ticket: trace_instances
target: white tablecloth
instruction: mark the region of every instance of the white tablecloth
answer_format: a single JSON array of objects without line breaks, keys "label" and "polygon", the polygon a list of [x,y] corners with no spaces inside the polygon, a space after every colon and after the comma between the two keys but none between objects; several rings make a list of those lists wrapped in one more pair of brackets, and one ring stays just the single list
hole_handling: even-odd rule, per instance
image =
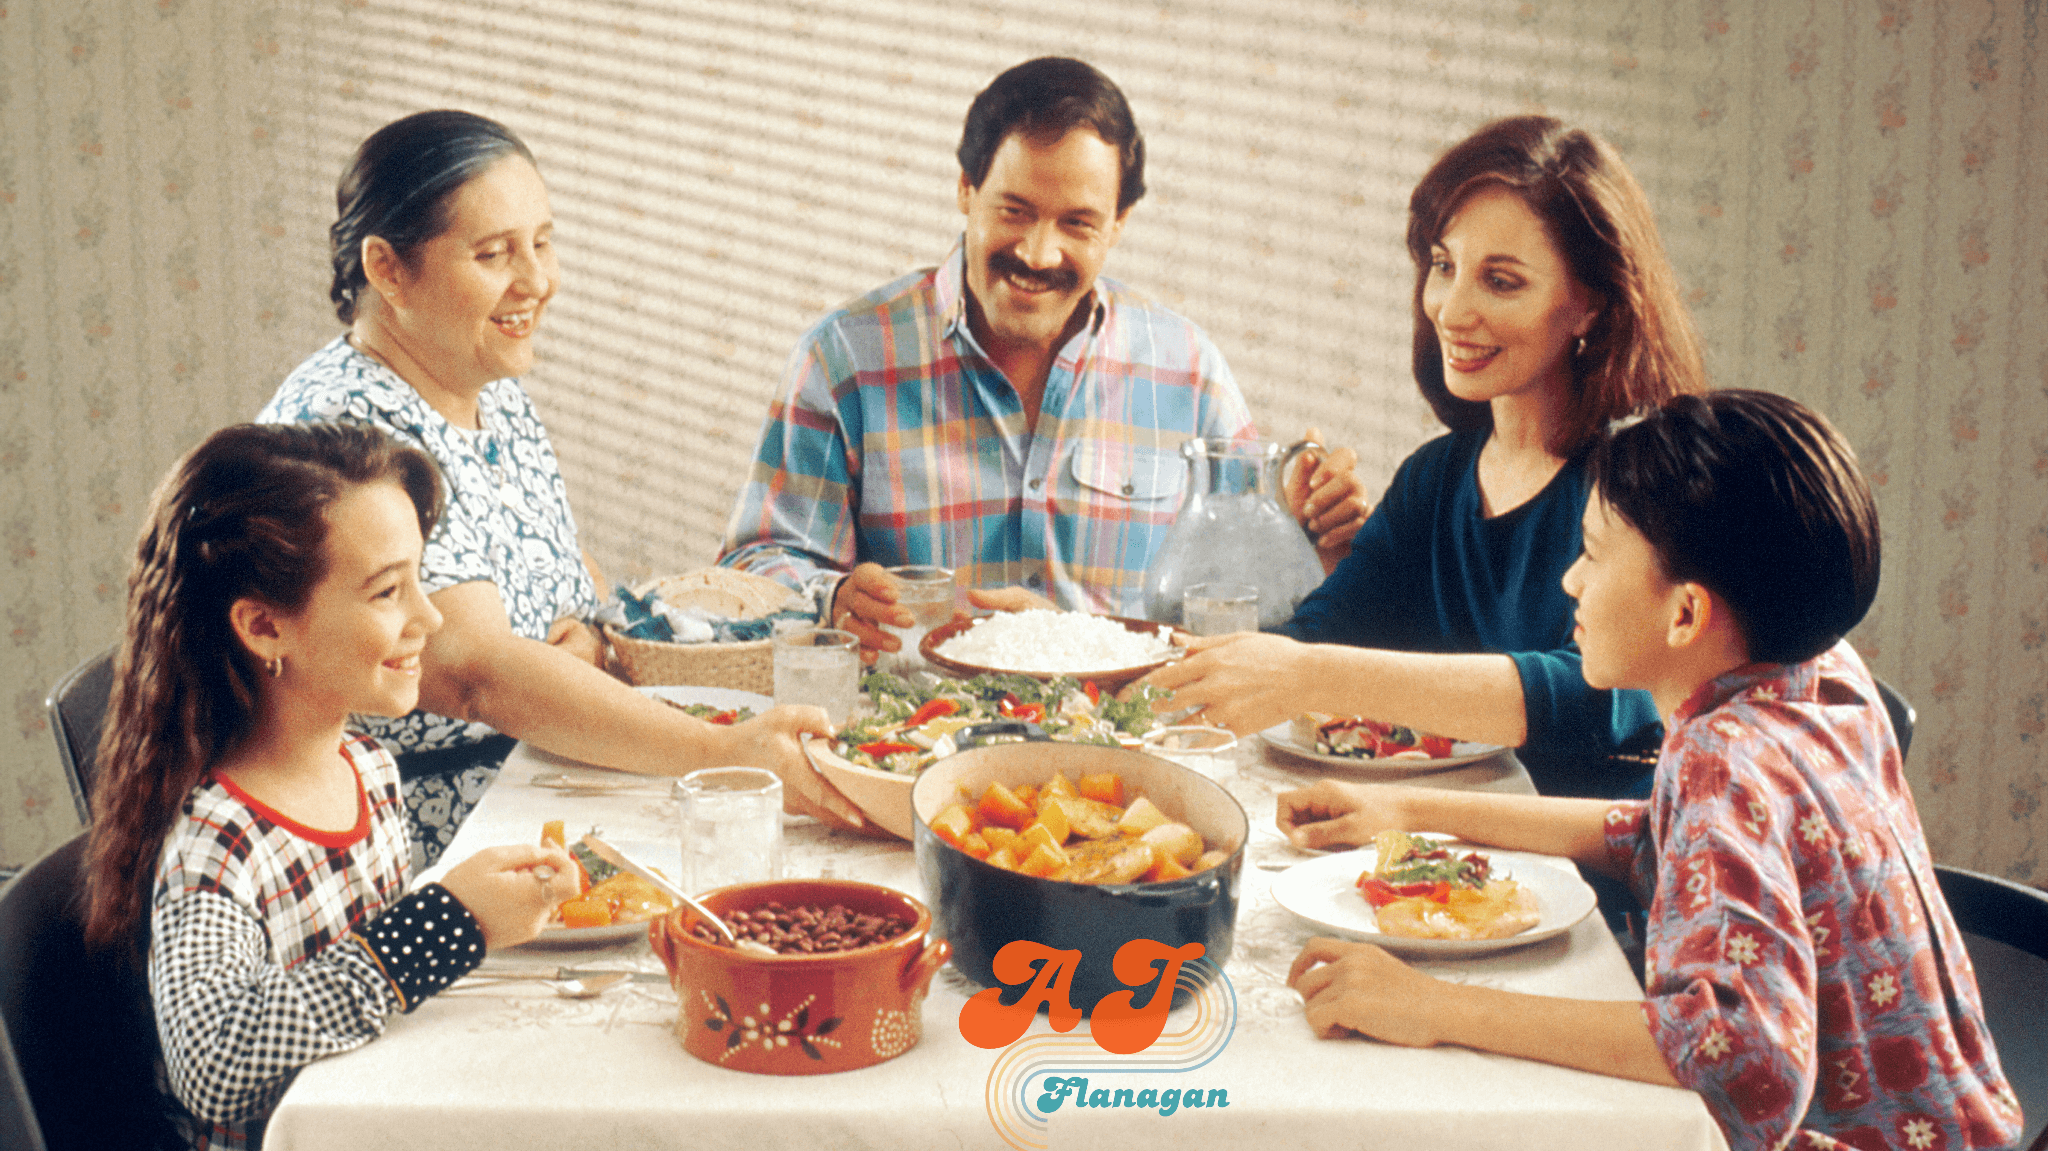
[{"label": "white tablecloth", "polygon": [[[265,1139],[272,1151],[355,1151],[362,1148],[505,1151],[522,1148],[929,1148],[1002,1147],[989,1085],[1003,1052],[974,1048],[958,1033],[958,1011],[977,987],[944,967],[924,1007],[924,1040],[900,1058],[863,1070],[812,1077],[759,1076],[710,1066],[685,1053],[673,1033],[677,1000],[664,983],[628,983],[592,1001],[562,1000],[541,984],[462,985],[428,1001],[365,1048],[309,1066],[284,1096]],[[1410,1050],[1363,1040],[1320,1041],[1311,1036],[1285,973],[1310,932],[1271,899],[1272,869],[1297,858],[1272,829],[1275,791],[1317,779],[1316,768],[1260,748],[1254,737],[1232,754],[1221,776],[1253,817],[1234,950],[1225,969],[1235,1000],[1235,1030],[1208,1065],[1174,1075],[1095,1076],[1095,1086],[1224,1088],[1229,1106],[1161,1115],[1157,1110],[1060,1108],[1041,1133],[1021,1132],[1052,1148],[1306,1147],[1703,1150],[1726,1146],[1696,1095],[1457,1048]],[[521,747],[448,850],[451,861],[494,843],[535,841],[545,819],[566,818],[572,838],[594,823],[615,843],[670,868],[679,860],[677,807],[659,782],[637,793],[573,797],[530,785],[536,773],[576,767]],[[1623,957],[1596,912],[1561,938],[1484,958],[1419,964],[1442,977],[1539,994],[1595,999],[1640,998]],[[805,819],[789,827],[786,873],[864,879],[922,894],[908,845],[826,833]],[[644,940],[596,952],[519,949],[491,956],[492,969],[579,966],[660,970]],[[1528,778],[1510,756],[1413,782],[1527,792]],[[1061,1066],[1107,1068],[1115,1060],[1079,1052]],[[1168,1033],[1191,1027],[1186,1006],[1169,1018]],[[1041,1014],[1031,1034],[1053,1035]],[[1085,1023],[1066,1037],[1087,1044]]]}]

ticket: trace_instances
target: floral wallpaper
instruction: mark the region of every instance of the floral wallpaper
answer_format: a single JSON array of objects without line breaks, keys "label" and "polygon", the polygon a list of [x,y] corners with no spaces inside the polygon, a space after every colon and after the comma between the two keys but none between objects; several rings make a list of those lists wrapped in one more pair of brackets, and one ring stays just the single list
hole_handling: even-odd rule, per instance
[{"label": "floral wallpaper", "polygon": [[41,706],[56,677],[117,637],[126,561],[150,487],[178,453],[214,426],[251,416],[289,367],[338,330],[326,305],[326,235],[339,168],[364,133],[409,110],[455,104],[503,119],[533,145],[553,194],[565,280],[528,382],[561,454],[586,542],[615,578],[681,570],[709,561],[785,355],[805,326],[830,305],[943,256],[958,232],[953,149],[970,96],[1006,65],[1046,52],[1086,56],[1123,85],[1149,138],[1149,187],[1107,269],[1205,325],[1231,362],[1267,434],[1292,440],[1310,425],[1358,450],[1375,486],[1434,428],[1409,379],[1405,196],[1434,154],[1492,116],[1538,109],[1596,129],[1616,144],[1649,191],[1722,383],[1778,389],[1826,410],[1858,447],[1877,485],[1887,538],[1884,588],[1854,641],[1921,713],[1909,769],[1939,859],[2046,882],[2048,689],[2048,220],[2037,5],[2023,0],[1428,2],[1421,0],[1038,0],[666,0],[242,0],[0,0],[0,700],[0,864],[26,863],[77,827]]}]

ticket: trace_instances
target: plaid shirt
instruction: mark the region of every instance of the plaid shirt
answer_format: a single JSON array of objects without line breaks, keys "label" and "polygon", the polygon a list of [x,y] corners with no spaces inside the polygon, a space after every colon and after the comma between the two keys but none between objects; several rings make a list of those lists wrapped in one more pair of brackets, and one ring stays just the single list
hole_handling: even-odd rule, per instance
[{"label": "plaid shirt", "polygon": [[381,1034],[391,1013],[408,1010],[482,959],[473,919],[437,884],[405,895],[408,846],[397,769],[390,755],[369,738],[354,737],[341,748],[359,778],[358,819],[348,831],[319,831],[296,824],[225,780],[209,777],[193,790],[164,844],[152,910],[149,976],[168,1077],[179,1099],[201,1122],[196,1148],[255,1148],[276,1101],[301,1067],[323,1056],[353,1049]]},{"label": "plaid shirt", "polygon": [[1649,903],[1645,1013],[1653,1037],[1679,1083],[1701,1094],[1736,1151],[1790,1147],[1813,1151],[1887,1148],[1946,1151],[2007,1146],[2022,1133],[2019,1107],[1995,1053],[1968,954],[1939,889],[1893,734],[1873,683],[1853,649],[1844,643],[1800,665],[1757,664],[1728,673],[1698,691],[1672,718],[1650,801],[1621,803],[1608,811],[1607,844]]},{"label": "plaid shirt", "polygon": [[977,344],[968,324],[963,249],[957,245],[942,266],[902,278],[827,315],[799,343],[764,428],[752,472],[737,501],[719,561],[819,593],[859,562],[944,565],[964,587],[1025,586],[1070,609],[1141,617],[1144,576],[1176,518],[1187,469],[1178,448],[1189,437],[1244,438],[1255,434],[1246,406],[1219,352],[1195,325],[1105,278],[1096,280],[1087,322],[1054,358],[1034,432],[1011,384]]}]

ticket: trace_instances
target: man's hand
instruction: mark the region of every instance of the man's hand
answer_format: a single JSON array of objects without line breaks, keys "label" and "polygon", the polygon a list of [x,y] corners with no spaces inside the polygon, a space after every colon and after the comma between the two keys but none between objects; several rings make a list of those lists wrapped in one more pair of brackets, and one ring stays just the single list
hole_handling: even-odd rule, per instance
[{"label": "man's hand", "polygon": [[1048,610],[1057,610],[1057,605],[1045,597],[1022,587],[1012,586],[1003,588],[983,589],[968,589],[967,594],[968,601],[975,607],[992,611],[1011,612],[1039,609]]},{"label": "man's hand", "polygon": [[830,615],[833,627],[848,631],[860,638],[862,661],[873,665],[880,652],[895,652],[901,649],[901,639],[882,630],[882,624],[905,628],[913,627],[915,619],[908,609],[901,606],[898,599],[899,582],[884,567],[872,562],[858,564],[836,589]]},{"label": "man's hand", "polygon": [[[1361,481],[1355,473],[1357,454],[1349,447],[1304,454],[1284,477],[1283,489],[1288,508],[1312,538],[1327,575],[1349,553],[1352,542],[1370,510]],[[1302,438],[1321,443],[1320,429],[1310,426]]]}]

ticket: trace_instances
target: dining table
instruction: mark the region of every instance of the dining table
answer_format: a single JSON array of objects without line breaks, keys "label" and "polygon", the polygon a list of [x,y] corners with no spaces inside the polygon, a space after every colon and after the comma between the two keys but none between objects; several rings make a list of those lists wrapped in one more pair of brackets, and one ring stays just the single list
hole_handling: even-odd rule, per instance
[{"label": "dining table", "polygon": [[[1358,772],[1287,753],[1253,734],[1224,749],[1172,756],[1222,783],[1249,815],[1234,942],[1219,979],[1170,1014],[1162,1037],[1205,1035],[1199,1063],[1112,1056],[1091,1044],[1086,1023],[1060,1035],[1041,1012],[1015,1045],[994,1051],[971,1044],[958,1025],[963,1006],[980,988],[949,965],[938,970],[921,1010],[922,1037],[900,1056],[862,1069],[810,1076],[759,1075],[715,1066],[687,1054],[677,1036],[678,1000],[642,930],[575,947],[545,942],[491,952],[480,971],[392,1020],[378,1039],[305,1067],[275,1107],[264,1142],[271,1151],[719,1148],[747,1151],[868,1148],[1171,1149],[1206,1147],[1577,1149],[1711,1151],[1728,1145],[1697,1094],[1452,1046],[1413,1049],[1355,1037],[1316,1038],[1287,979],[1292,961],[1317,930],[1275,901],[1274,883],[1315,856],[1294,849],[1275,826],[1276,795],[1331,776],[1533,795],[1528,776],[1509,750],[1443,772]],[[673,780],[597,769],[520,744],[444,853],[443,867],[489,845],[537,841],[545,821],[564,820],[571,840],[588,830],[668,874],[679,874],[681,821]],[[1417,968],[1443,980],[1587,1000],[1640,1000],[1643,991],[1597,910],[1552,939],[1472,956],[1411,956]],[[784,816],[784,875],[864,880],[926,898],[911,845]],[[1033,1107],[1050,1081],[1076,1075],[1102,1086],[1198,1091],[1208,1106]],[[592,998],[565,998],[548,978],[563,968],[636,973]],[[664,688],[655,693],[720,706],[770,707],[768,699],[719,688]]]}]

